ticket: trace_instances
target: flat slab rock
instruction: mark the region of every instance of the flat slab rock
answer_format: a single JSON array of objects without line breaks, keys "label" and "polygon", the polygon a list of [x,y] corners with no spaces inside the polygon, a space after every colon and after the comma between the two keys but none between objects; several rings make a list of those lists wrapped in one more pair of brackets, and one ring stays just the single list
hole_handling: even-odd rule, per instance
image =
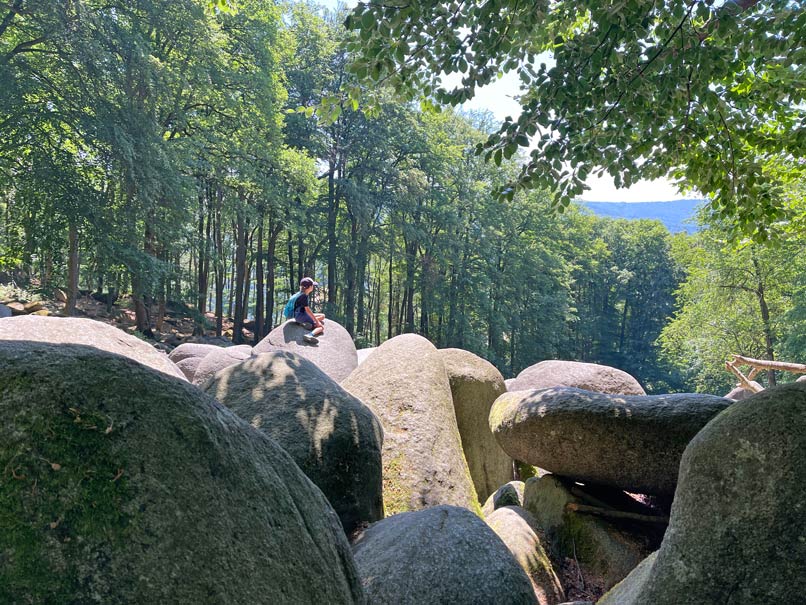
[{"label": "flat slab rock", "polygon": [[491,410],[490,425],[501,447],[511,456],[559,475],[573,478],[579,481],[607,485],[635,493],[672,495],[676,487],[680,459],[688,443],[712,418],[732,404],[730,400],[710,395],[692,394],[678,394],[647,396],[624,396],[596,393],[574,388],[559,387],[538,390],[510,392],[500,396]]},{"label": "flat slab rock", "polygon": [[84,345],[93,347],[100,350],[125,356],[162,373],[186,381],[185,375],[166,355],[149,344],[115,327],[102,322],[83,318],[68,318],[33,316],[20,316],[4,319],[0,324],[0,340]]},{"label": "flat slab rock", "polygon": [[638,381],[631,375],[619,369],[604,365],[571,361],[557,360],[546,360],[533,365],[521,371],[515,379],[507,385],[509,391],[513,391],[563,386],[603,393],[633,395],[645,395],[645,391]]},{"label": "flat slab rock", "polygon": [[355,345],[350,335],[344,327],[329,318],[324,321],[325,334],[319,338],[318,344],[309,344],[302,339],[307,332],[303,327],[292,320],[287,321],[273,330],[253,348],[253,353],[257,355],[269,352],[283,350],[290,351],[311,361],[336,382],[342,382],[358,365],[358,358]]},{"label": "flat slab rock", "polygon": [[377,604],[416,605],[432,604],[449,605],[503,605],[536,604],[537,600],[528,577],[502,541],[478,516],[464,508],[443,505],[420,511],[397,514],[373,525],[357,538],[353,545],[355,559],[369,603]]}]

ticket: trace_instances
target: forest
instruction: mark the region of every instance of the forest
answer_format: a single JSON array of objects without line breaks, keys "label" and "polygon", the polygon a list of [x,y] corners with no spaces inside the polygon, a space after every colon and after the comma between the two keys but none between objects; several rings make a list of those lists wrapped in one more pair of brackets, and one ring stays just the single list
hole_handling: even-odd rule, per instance
[{"label": "forest", "polygon": [[[528,154],[530,126],[525,121],[498,123],[492,114],[452,107],[464,97],[430,88],[435,102],[418,102],[380,61],[376,42],[399,25],[384,23],[381,5],[334,12],[312,3],[238,0],[237,7],[205,0],[35,2],[11,0],[0,6],[0,265],[4,283],[43,297],[64,291],[70,315],[81,292],[91,291],[134,310],[138,335],[158,339],[167,305],[184,304],[196,320],[196,334],[221,333],[231,321],[233,342],[258,341],[281,321],[281,309],[305,274],[322,283],[315,306],[350,331],[358,347],[374,346],[398,334],[415,332],[441,347],[460,347],[488,359],[508,377],[545,358],[590,361],[618,367],[637,377],[649,393],[692,391],[725,394],[736,381],[723,367],[730,354],[806,363],[806,181],[803,162],[787,146],[803,145],[802,117],[780,116],[779,129],[801,133],[793,143],[769,124],[768,136],[740,145],[745,170],[733,199],[702,151],[683,158],[643,146],[632,151],[648,158],[614,156],[608,167],[627,185],[638,176],[659,176],[667,162],[687,165],[675,174],[701,189],[714,202],[697,217],[703,229],[695,234],[670,234],[658,221],[605,220],[569,202],[590,168],[576,168],[570,181],[549,136]],[[797,92],[785,100],[796,106],[805,85],[777,73],[753,102],[782,82]],[[593,146],[578,153],[580,164],[592,163]],[[538,173],[540,152],[555,172]],[[606,146],[630,143],[614,137]]]}]

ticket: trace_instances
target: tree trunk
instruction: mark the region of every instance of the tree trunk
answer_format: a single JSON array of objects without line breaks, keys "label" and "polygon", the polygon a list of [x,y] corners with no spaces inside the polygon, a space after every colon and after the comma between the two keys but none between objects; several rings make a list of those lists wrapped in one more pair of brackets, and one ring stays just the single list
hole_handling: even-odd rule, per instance
[{"label": "tree trunk", "polygon": [[[246,222],[243,210],[239,208],[236,213],[235,235],[236,241],[235,259],[234,264],[235,280],[234,295],[231,291],[230,306],[234,302],[233,329],[233,335],[232,339],[235,344],[240,344],[244,342],[243,333],[244,313],[244,294],[246,278],[247,240],[247,233]],[[241,204],[246,203],[242,197]]]},{"label": "tree trunk", "polygon": [[214,268],[215,270],[215,296],[216,336],[221,337],[223,332],[223,304],[225,273],[223,243],[222,220],[223,190],[219,184],[216,189],[216,206],[214,216],[214,242],[216,251]]},{"label": "tree trunk", "polygon": [[68,276],[66,304],[64,312],[68,316],[74,316],[79,292],[79,241],[78,230],[75,224],[71,222],[68,231]]},{"label": "tree trunk", "polygon": [[256,276],[256,296],[255,315],[254,338],[254,343],[257,344],[262,337],[264,330],[264,283],[263,252],[264,217],[260,215],[259,220],[257,235],[256,266],[255,272]]},{"label": "tree trunk", "polygon": [[[754,252],[751,256],[754,267],[757,284],[756,293],[759,304],[762,321],[767,357],[770,361],[775,361],[774,338],[770,318],[769,308],[766,300],[761,268]],[[775,370],[770,369],[767,374],[770,387],[775,387],[777,383]]]},{"label": "tree trunk", "polygon": [[326,232],[328,241],[327,264],[327,299],[325,307],[325,312],[328,317],[335,317],[335,304],[337,293],[337,275],[336,271],[337,255],[336,226],[337,222],[338,204],[339,203],[335,181],[336,177],[336,164],[335,157],[331,157],[329,161],[328,170],[328,211],[326,228]]}]

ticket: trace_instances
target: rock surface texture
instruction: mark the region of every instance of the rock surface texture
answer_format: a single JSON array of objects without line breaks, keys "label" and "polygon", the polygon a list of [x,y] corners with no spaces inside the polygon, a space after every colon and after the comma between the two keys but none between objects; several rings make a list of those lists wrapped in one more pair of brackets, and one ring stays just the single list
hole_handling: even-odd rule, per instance
[{"label": "rock surface texture", "polygon": [[499,488],[488,497],[482,508],[483,517],[487,517],[499,508],[506,506],[523,506],[523,497],[525,484],[521,481],[510,481]]},{"label": "rock surface texture", "polygon": [[381,450],[383,441],[381,424],[370,409],[346,391],[311,362],[293,353],[284,351],[264,354],[218,372],[206,386],[206,391],[252,425],[274,439],[294,460],[302,470],[322,491],[338,514],[347,533],[352,533],[358,526],[383,519]]},{"label": "rock surface texture", "polygon": [[486,519],[487,523],[502,540],[531,580],[535,595],[540,605],[555,605],[565,598],[563,588],[548,556],[540,536],[541,532],[534,518],[523,508],[516,506],[506,506],[496,510]]},{"label": "rock surface texture", "polygon": [[359,365],[365,361],[367,357],[373,353],[376,349],[376,347],[370,347],[366,348],[357,350],[357,361]]},{"label": "rock surface texture", "polygon": [[514,391],[562,386],[571,387],[602,393],[633,395],[645,395],[645,391],[634,377],[623,371],[615,368],[603,365],[571,361],[553,360],[546,360],[533,365],[523,370],[508,386],[508,391]]},{"label": "rock surface texture", "polygon": [[448,375],[457,422],[464,453],[479,500],[483,501],[500,486],[513,478],[513,462],[498,444],[489,426],[489,416],[490,410],[497,397],[506,392],[503,376],[491,363],[469,352],[459,349],[441,349],[440,353]]},{"label": "rock surface texture", "polygon": [[455,416],[448,377],[440,354],[429,341],[418,335],[406,334],[392,338],[382,345],[341,385],[372,409],[382,422],[384,433],[383,458],[383,496],[387,515],[442,504],[462,506],[480,512],[478,501],[463,453]]},{"label": "rock surface texture", "polygon": [[503,394],[496,402],[490,416],[491,427],[502,448],[512,457],[540,467],[558,475],[571,477],[579,481],[608,485],[632,492],[646,494],[673,494],[677,480],[680,458],[688,443],[708,421],[731,404],[730,400],[710,395],[684,394],[645,396],[621,396],[590,392],[574,388],[560,387],[531,391],[520,391]]},{"label": "rock surface texture", "polygon": [[239,345],[231,347],[218,348],[210,352],[202,358],[195,370],[192,382],[198,386],[202,386],[218,372],[231,366],[239,364],[250,358],[252,354],[252,348],[248,345]]},{"label": "rock surface texture", "polygon": [[83,346],[2,342],[0,352],[0,468],[6,469],[0,488],[0,603],[105,603],[128,604],[165,603],[362,603],[364,598],[349,547],[337,517],[325,499],[279,446],[196,388],[116,355]]},{"label": "rock surface texture", "polygon": [[185,359],[192,358],[202,358],[212,351],[223,348],[215,345],[200,343],[182,343],[172,350],[168,356],[175,364]]},{"label": "rock surface texture", "polygon": [[325,333],[319,339],[318,344],[308,344],[302,338],[308,332],[303,327],[292,320],[287,321],[273,330],[253,348],[253,354],[258,354],[281,350],[288,350],[310,360],[324,372],[337,382],[343,381],[358,365],[356,349],[353,341],[350,335],[343,326],[332,320],[326,319],[324,323]]},{"label": "rock surface texture", "polygon": [[355,559],[369,602],[378,605],[420,605],[429,604],[452,605],[500,605],[533,604],[537,602],[529,579],[499,537],[477,516],[466,509],[450,506],[438,506],[425,510],[395,515],[373,525],[354,541],[353,550]]},{"label": "rock surface texture", "polygon": [[794,383],[766,390],[732,406],[713,419],[691,442],[681,461],[679,483],[672,508],[670,525],[656,557],[645,562],[600,601],[602,605],[708,605],[715,603],[769,604],[802,602],[806,589],[806,413],[806,384]]},{"label": "rock surface texture", "polygon": [[122,355],[170,376],[186,380],[184,375],[166,355],[145,342],[117,328],[101,322],[89,319],[28,316],[19,316],[0,322],[0,341],[18,341],[84,345],[96,348],[100,350]]}]

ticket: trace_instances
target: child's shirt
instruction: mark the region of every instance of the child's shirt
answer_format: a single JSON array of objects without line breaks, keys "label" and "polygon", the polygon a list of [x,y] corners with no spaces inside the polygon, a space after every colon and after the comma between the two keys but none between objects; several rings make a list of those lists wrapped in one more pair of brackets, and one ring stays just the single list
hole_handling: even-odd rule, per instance
[{"label": "child's shirt", "polygon": [[305,311],[305,308],[309,306],[309,301],[308,297],[305,293],[301,293],[297,298],[294,305],[294,320],[300,323],[311,322],[311,319]]}]

